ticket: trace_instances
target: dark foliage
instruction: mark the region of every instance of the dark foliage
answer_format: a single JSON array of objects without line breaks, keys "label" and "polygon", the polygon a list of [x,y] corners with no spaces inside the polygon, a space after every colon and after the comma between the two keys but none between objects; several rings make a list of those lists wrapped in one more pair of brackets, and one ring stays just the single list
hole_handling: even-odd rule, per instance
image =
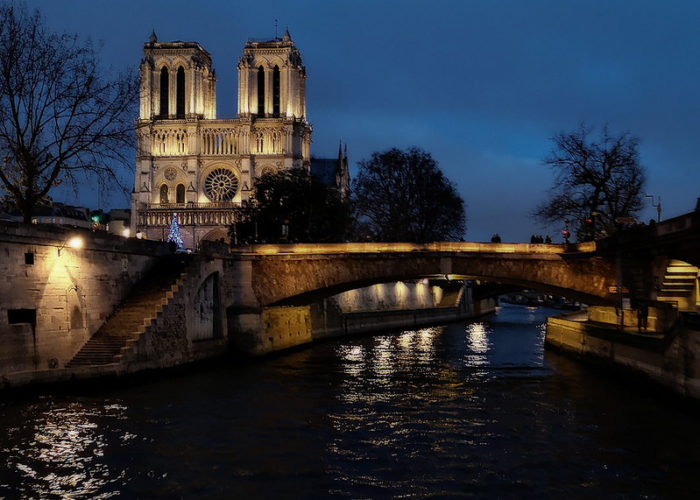
[{"label": "dark foliage", "polygon": [[395,148],[384,152],[373,154],[370,160],[360,162],[360,171],[353,184],[353,212],[355,217],[357,238],[384,241],[426,242],[448,240],[459,240],[464,235],[466,219],[463,201],[450,181],[443,174],[430,154],[418,148],[414,148],[404,151]]},{"label": "dark foliage", "polygon": [[335,190],[328,188],[305,169],[289,169],[263,175],[256,180],[252,197],[237,210],[237,222],[229,230],[232,243],[271,242],[339,242],[344,240],[349,218],[349,211],[347,206],[341,202]]},{"label": "dark foliage", "polygon": [[592,130],[582,125],[579,130],[569,133],[560,133],[553,137],[554,149],[543,162],[554,170],[555,182],[546,201],[538,207],[535,216],[544,223],[552,223],[569,221],[570,227],[580,241],[608,235],[619,229],[621,218],[634,217],[643,206],[645,177],[645,171],[639,162],[638,139],[626,133],[611,135],[605,127],[597,140],[590,137]]},{"label": "dark foliage", "polygon": [[99,72],[95,53],[90,43],[80,43],[75,35],[52,33],[48,31],[38,11],[31,14],[23,8],[11,3],[0,6],[0,149],[4,157],[0,175],[1,186],[13,199],[23,216],[25,222],[29,222],[36,207],[46,200],[50,190],[63,181],[75,187],[80,177],[94,175],[100,180],[122,188],[114,169],[118,165],[130,166],[133,156],[133,120],[138,94],[138,82],[134,75],[120,75],[112,80],[105,79]]}]

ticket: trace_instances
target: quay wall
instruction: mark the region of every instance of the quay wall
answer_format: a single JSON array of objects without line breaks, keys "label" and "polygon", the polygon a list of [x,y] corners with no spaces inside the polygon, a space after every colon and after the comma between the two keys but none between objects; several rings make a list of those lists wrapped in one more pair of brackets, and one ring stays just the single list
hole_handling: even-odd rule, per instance
[{"label": "quay wall", "polygon": [[[545,341],[546,346],[573,356],[622,368],[641,374],[683,396],[700,399],[700,331],[684,327],[677,327],[673,330],[664,334],[659,332],[637,333],[635,321],[628,322],[635,327],[618,330],[615,324],[592,323],[584,316],[577,312],[548,318]],[[599,320],[604,316],[601,311],[595,311],[595,317]],[[608,315],[614,315],[614,308],[609,308]]]},{"label": "quay wall", "polygon": [[[494,312],[497,304],[495,297],[472,301],[470,287],[459,287],[459,293],[455,293],[454,283],[444,289],[438,285],[424,286],[419,283],[399,283],[381,284],[341,293],[312,304],[301,306],[265,306],[260,313],[245,312],[229,319],[233,328],[230,332],[232,343],[236,351],[246,355],[262,355],[302,345],[318,340],[342,336],[367,333],[380,330],[409,329],[472,318]],[[382,297],[382,306],[377,304],[376,297]]]},{"label": "quay wall", "polygon": [[[168,252],[164,244],[144,240],[128,239],[102,232],[96,233],[83,229],[68,229],[47,225],[26,225],[0,221],[0,274],[3,278],[0,284],[0,336],[3,340],[0,352],[0,377],[12,372],[55,370],[65,365],[112,313],[118,305],[160,256]],[[74,236],[80,236],[84,243],[79,250],[65,245],[67,240]]]}]

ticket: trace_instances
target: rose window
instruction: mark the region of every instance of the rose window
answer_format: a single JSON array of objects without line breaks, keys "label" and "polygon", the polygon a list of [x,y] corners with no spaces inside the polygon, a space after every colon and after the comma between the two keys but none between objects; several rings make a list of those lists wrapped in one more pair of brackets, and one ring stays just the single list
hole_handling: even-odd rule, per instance
[{"label": "rose window", "polygon": [[204,189],[207,197],[213,201],[231,201],[235,196],[238,189],[238,179],[232,171],[222,168],[218,168],[209,173],[205,181]]},{"label": "rose window", "polygon": [[177,173],[176,169],[172,167],[167,167],[164,173],[164,176],[167,180],[172,181],[176,178],[177,174]]}]

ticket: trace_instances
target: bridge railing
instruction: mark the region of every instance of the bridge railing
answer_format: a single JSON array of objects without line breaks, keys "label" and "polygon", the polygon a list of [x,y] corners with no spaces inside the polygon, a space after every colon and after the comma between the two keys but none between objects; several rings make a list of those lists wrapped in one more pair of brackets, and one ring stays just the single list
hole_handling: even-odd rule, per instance
[{"label": "bridge railing", "polygon": [[559,254],[567,252],[594,252],[596,248],[595,242],[588,242],[568,245],[560,244],[501,243],[459,242],[437,242],[421,244],[407,243],[379,243],[375,242],[367,243],[361,243],[267,244],[259,244],[242,246],[233,248],[231,252],[240,253],[265,254],[322,254],[345,253],[399,253],[412,252],[479,253],[518,254],[524,253],[537,254]]}]

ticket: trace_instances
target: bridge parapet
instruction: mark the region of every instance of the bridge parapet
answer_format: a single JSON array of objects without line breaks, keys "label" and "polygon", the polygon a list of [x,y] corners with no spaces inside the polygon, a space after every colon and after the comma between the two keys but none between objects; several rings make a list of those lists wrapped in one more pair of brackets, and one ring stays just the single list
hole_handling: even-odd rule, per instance
[{"label": "bridge parapet", "polygon": [[313,255],[318,254],[352,254],[375,253],[403,253],[418,252],[449,253],[513,254],[547,254],[556,255],[570,252],[587,253],[592,253],[596,251],[596,242],[587,242],[567,245],[559,244],[501,243],[459,242],[402,243],[361,242],[363,243],[348,243],[280,244],[262,244],[237,247],[231,251],[234,253],[260,255],[283,254]]}]

